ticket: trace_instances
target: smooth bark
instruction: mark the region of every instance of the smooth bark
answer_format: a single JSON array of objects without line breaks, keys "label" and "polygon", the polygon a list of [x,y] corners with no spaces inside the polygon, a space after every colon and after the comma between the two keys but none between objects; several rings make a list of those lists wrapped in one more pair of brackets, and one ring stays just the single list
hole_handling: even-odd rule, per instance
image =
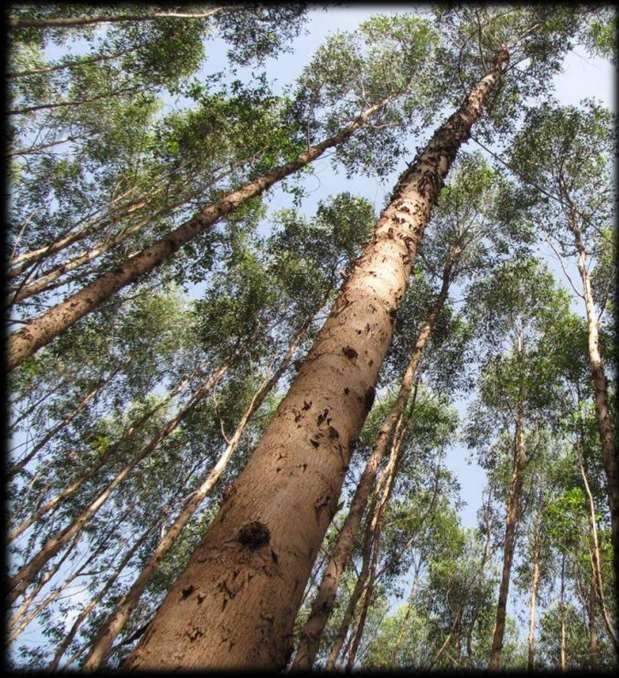
[{"label": "smooth bark", "polygon": [[201,19],[208,18],[222,11],[225,7],[216,7],[206,12],[196,13],[170,12],[157,12],[137,14],[103,15],[98,15],[87,17],[64,17],[44,19],[17,19],[12,17],[8,18],[9,27],[13,29],[33,28],[42,29],[77,28],[96,24],[107,23],[153,21],[162,18],[184,18]]},{"label": "smooth bark", "polygon": [[[514,441],[514,455],[508,499],[503,554],[503,563],[496,614],[489,668],[491,670],[499,670],[505,629],[507,600],[516,539],[516,531],[519,518],[524,466],[526,462],[524,439],[524,418],[522,396],[522,392],[517,407]],[[520,343],[519,350],[523,350]]]},{"label": "smooth bark", "polygon": [[[350,273],[331,312],[265,433],[182,575],[172,587],[142,641],[128,661],[128,666],[135,669],[192,668],[284,668],[292,652],[292,628],[311,568],[338,501],[352,445],[371,406],[379,370],[389,345],[397,308],[404,295],[409,272],[431,210],[460,146],[467,140],[489,94],[495,90],[508,60],[507,52],[500,51],[491,70],[473,88],[460,107],[435,133],[425,149],[403,175],[389,204],[375,226],[374,236]],[[196,593],[183,597],[181,591],[190,589]]]}]

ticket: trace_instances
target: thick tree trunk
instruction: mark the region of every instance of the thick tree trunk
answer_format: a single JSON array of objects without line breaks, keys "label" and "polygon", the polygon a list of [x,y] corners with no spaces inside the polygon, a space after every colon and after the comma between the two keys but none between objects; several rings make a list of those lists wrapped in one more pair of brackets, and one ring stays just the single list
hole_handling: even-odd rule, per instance
[{"label": "thick tree trunk", "polygon": [[86,26],[103,23],[132,22],[152,21],[161,18],[182,18],[201,19],[208,18],[222,11],[225,7],[215,7],[205,12],[197,13],[167,12],[156,12],[140,14],[100,15],[85,17],[63,17],[38,20],[8,18],[8,24],[11,29],[33,28],[40,29],[79,28]]},{"label": "thick tree trunk", "polygon": [[492,646],[488,669],[493,670],[499,669],[505,628],[507,602],[516,537],[516,532],[519,515],[524,466],[526,462],[524,440],[524,418],[522,400],[518,404],[515,427],[513,472],[509,491],[504,543],[502,576],[500,584]]},{"label": "thick tree trunk", "polygon": [[619,467],[613,429],[609,413],[607,381],[600,349],[598,320],[595,309],[588,266],[588,256],[583,244],[575,216],[573,213],[570,220],[578,254],[578,268],[582,283],[585,302],[588,332],[588,356],[591,376],[594,392],[594,396],[599,435],[603,454],[603,462],[606,476],[608,497],[611,519],[612,538],[615,555],[615,564],[619,563],[618,555],[619,549]]},{"label": "thick tree trunk", "polygon": [[166,424],[151,440],[147,445],[140,450],[133,460],[119,471],[114,478],[80,514],[70,524],[47,540],[38,553],[9,580],[9,588],[8,599],[11,603],[24,593],[36,573],[70,540],[75,537],[106,502],[116,487],[121,484],[134,468],[157,448],[162,441],[176,429],[183,419],[195,406],[214,386],[224,374],[226,368],[222,367],[217,370],[197,389],[188,402],[175,417],[169,420]]},{"label": "thick tree trunk", "polygon": [[314,161],[328,149],[345,141],[358,129],[366,124],[371,116],[386,105],[391,98],[386,99],[370,107],[334,135],[302,152],[295,160],[271,170],[240,188],[229,193],[215,203],[204,208],[198,214],[157,241],[129,258],[118,267],[108,272],[30,322],[23,329],[9,336],[8,369],[13,369],[39,348],[45,345],[85,315],[95,310],[111,295],[161,264],[184,245],[242,204],[259,195],[279,181]]},{"label": "thick tree trunk", "polygon": [[149,410],[124,432],[115,444],[111,446],[86,473],[80,476],[66,486],[56,495],[39,506],[36,511],[9,532],[8,537],[9,542],[13,540],[48,513],[55,510],[58,506],[77,493],[82,486],[95,475],[114,454],[119,447],[130,440],[154,414],[165,406],[188,382],[188,377],[177,384],[175,388],[171,390],[163,400]]},{"label": "thick tree trunk", "polygon": [[238,448],[243,434],[252,417],[275,386],[289,365],[300,344],[307,335],[310,324],[309,320],[294,337],[277,370],[260,385],[238,423],[234,433],[216,464],[206,475],[197,488],[188,498],[174,522],[168,528],[136,580],[129,590],[118,603],[114,612],[101,628],[83,668],[94,669],[99,667],[107,655],[115,637],[121,632],[138,603],[143,592],[161,562],[176,542],[185,526],[220,478],[230,460]]},{"label": "thick tree trunk", "polygon": [[[277,412],[183,574],[169,592],[144,639],[127,663],[132,668],[284,668],[290,656],[293,623],[312,565],[336,507],[352,445],[371,406],[379,370],[388,347],[397,308],[404,294],[408,275],[434,201],[460,146],[465,142],[490,92],[495,90],[509,57],[501,50],[491,71],[476,84],[459,109],[442,125],[396,187],[393,199],[375,226],[374,236],[351,272],[332,311]],[[184,597],[180,594],[189,588],[196,594]]]},{"label": "thick tree trunk", "polygon": [[332,611],[341,577],[346,568],[369,496],[381,462],[392,440],[393,431],[396,423],[404,411],[412,389],[420,360],[448,294],[452,268],[459,254],[459,250],[453,249],[449,256],[444,269],[441,290],[421,328],[403,376],[398,395],[394,404],[378,431],[371,455],[367,462],[354,494],[348,514],[334,546],[317,593],[308,619],[304,626],[291,669],[309,669],[314,663],[324,628]]}]

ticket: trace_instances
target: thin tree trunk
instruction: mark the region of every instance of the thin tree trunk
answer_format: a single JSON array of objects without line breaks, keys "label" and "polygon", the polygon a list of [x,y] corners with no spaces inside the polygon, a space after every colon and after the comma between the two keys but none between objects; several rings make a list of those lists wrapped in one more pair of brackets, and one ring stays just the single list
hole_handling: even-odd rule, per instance
[{"label": "thin tree trunk", "polygon": [[503,565],[496,614],[496,616],[489,667],[490,671],[499,669],[505,628],[507,600],[516,538],[516,530],[519,517],[520,503],[523,479],[523,471],[526,460],[524,442],[524,419],[522,397],[521,392],[518,403],[515,427],[513,471],[509,490],[503,555]]},{"label": "thin tree trunk", "polygon": [[215,203],[204,208],[198,214],[157,241],[129,258],[116,268],[108,272],[30,322],[23,328],[9,337],[9,349],[8,370],[13,369],[39,348],[45,345],[85,315],[93,311],[114,293],[160,265],[184,245],[248,200],[258,196],[279,181],[314,161],[328,149],[345,141],[358,129],[364,126],[371,116],[391,101],[390,97],[370,107],[334,135],[302,152],[294,161],[287,163],[265,173],[256,179],[229,193]]},{"label": "thin tree trunk", "polygon": [[10,477],[23,470],[40,450],[44,448],[51,439],[59,432],[71,423],[84,409],[88,404],[101,390],[106,385],[116,376],[121,368],[116,368],[109,377],[99,382],[86,393],[78,403],[78,405],[42,438],[40,442],[36,444],[30,452],[18,462],[9,468],[7,472]]},{"label": "thin tree trunk", "polygon": [[561,562],[561,580],[560,603],[560,671],[566,671],[566,644],[565,621],[564,591],[565,589],[565,554],[563,552]]},{"label": "thin tree trunk", "polygon": [[189,381],[189,377],[186,377],[160,402],[149,410],[124,432],[116,443],[109,448],[87,472],[65,486],[57,495],[40,505],[36,511],[9,532],[8,541],[12,541],[19,536],[33,524],[39,520],[50,511],[54,511],[57,507],[79,491],[82,486],[95,475],[122,444],[128,442],[156,412],[164,407]]},{"label": "thin tree trunk", "polygon": [[142,85],[138,85],[106,92],[102,94],[77,100],[55,102],[50,102],[9,110],[7,115],[20,115],[33,112],[40,110],[52,109],[64,107],[74,107],[100,100],[134,92],[144,89]]},{"label": "thin tree trunk", "polygon": [[22,286],[14,292],[10,289],[9,296],[13,294],[10,304],[15,304],[47,290],[52,287],[53,283],[64,274],[74,270],[90,262],[104,254],[117,245],[141,230],[141,229],[152,220],[152,216],[122,230],[113,236],[82,252],[68,260],[55,266],[25,285]]},{"label": "thin tree trunk", "polygon": [[347,517],[335,543],[316,596],[313,601],[310,614],[303,628],[296,654],[291,669],[310,669],[314,663],[324,629],[334,606],[339,583],[348,563],[372,486],[374,485],[378,469],[391,441],[395,425],[406,407],[417,372],[420,359],[448,295],[452,269],[459,255],[459,249],[453,249],[447,259],[443,273],[441,289],[426,319],[422,325],[404,373],[396,401],[380,427],[374,443],[372,452],[367,462],[355,491]]},{"label": "thin tree trunk", "polygon": [[79,59],[54,65],[24,71],[10,72],[6,74],[10,78],[18,78],[69,69],[82,66],[86,64],[96,63],[113,60],[143,48],[146,44],[142,44],[126,49],[110,54],[93,57]]},{"label": "thin tree trunk", "polygon": [[588,600],[587,601],[588,622],[589,640],[590,668],[594,670],[598,668],[599,660],[599,650],[597,633],[596,628],[596,607],[597,599],[595,578],[593,577],[590,583]]},{"label": "thin tree trunk", "polygon": [[[12,421],[9,430],[14,431],[20,423],[38,409],[40,405],[52,395],[67,385],[67,380],[61,379],[52,389],[45,394],[24,412],[20,413],[18,417]],[[17,449],[18,446],[12,450]]]},{"label": "thin tree trunk", "polygon": [[69,631],[60,643],[48,668],[51,670],[58,670],[58,666],[61,659],[75,637],[81,625],[84,621],[94,610],[114,584],[123,570],[151,532],[151,526],[149,526],[127,552],[109,578],[104,586],[89,602],[77,616]]},{"label": "thin tree trunk", "polygon": [[156,12],[139,14],[109,15],[98,15],[87,17],[63,17],[37,20],[18,19],[8,16],[8,26],[13,29],[31,28],[42,29],[77,28],[102,23],[133,22],[152,21],[161,18],[181,18],[204,19],[223,11],[224,7],[216,7],[208,11],[199,13],[165,12]]},{"label": "thin tree trunk", "polygon": [[[99,211],[92,212],[73,226],[55,241],[49,244],[35,249],[12,258],[9,263],[10,268],[7,272],[7,279],[13,279],[30,266],[39,261],[44,260],[92,234],[103,227],[142,208],[148,204],[143,194],[116,208],[112,207],[104,214],[98,217],[93,216]],[[90,223],[78,230],[79,226],[90,217],[94,217]],[[112,201],[112,205],[121,198],[131,193],[131,188],[123,194],[124,195]]]},{"label": "thin tree trunk", "polygon": [[535,636],[536,614],[537,599],[540,576],[539,549],[539,544],[536,543],[533,550],[533,568],[531,584],[531,589],[529,609],[528,647],[528,670],[533,671],[535,667]]},{"label": "thin tree trunk", "polygon": [[[253,416],[263,403],[289,365],[300,344],[307,335],[311,320],[310,318],[296,334],[276,371],[261,383],[239,421],[234,433],[216,464],[206,475],[197,488],[186,501],[176,519],[167,530],[134,583],[129,590],[118,603],[114,612],[101,628],[92,646],[91,652],[83,665],[83,669],[94,669],[99,667],[107,655],[116,636],[121,632],[139,601],[141,595],[163,559],[174,545],[185,527],[200,505],[209,494],[223,473],[228,463],[238,448],[243,434]],[[196,591],[199,605],[201,595]]]},{"label": "thin tree trunk", "polygon": [[588,334],[588,357],[593,388],[598,429],[603,455],[603,461],[607,483],[607,490],[611,520],[612,538],[615,555],[615,564],[619,563],[619,467],[613,429],[610,419],[608,401],[608,387],[602,358],[600,350],[598,320],[596,315],[590,277],[587,265],[587,253],[584,247],[574,212],[570,221],[578,253],[578,269],[582,280],[586,311]]},{"label": "thin tree trunk", "polygon": [[215,371],[196,391],[177,415],[168,421],[164,427],[156,434],[146,446],[142,448],[132,461],[120,470],[109,484],[88,505],[72,522],[58,533],[48,539],[38,553],[9,580],[9,587],[8,600],[12,602],[23,594],[32,578],[68,541],[78,534],[103,505],[115,489],[139,463],[157,449],[162,441],[176,429],[183,419],[204,396],[210,391],[223,375],[226,370],[225,366]]},{"label": "thin tree trunk", "polygon": [[[133,668],[284,668],[291,654],[294,619],[318,550],[335,510],[354,441],[373,402],[378,373],[390,342],[396,310],[405,292],[409,271],[433,204],[438,197],[444,179],[462,143],[469,137],[472,124],[479,118],[488,94],[496,89],[508,59],[506,51],[499,52],[491,71],[474,86],[460,108],[437,130],[428,145],[402,177],[391,202],[375,226],[374,236],[350,273],[333,308],[289,390],[236,483],[234,495],[224,504],[184,571],[160,607],[148,633],[127,662]],[[205,597],[198,607],[193,597],[183,601],[180,592],[190,586],[200,588]],[[194,630],[191,635],[205,633],[198,644],[185,632],[189,624]],[[34,344],[25,352],[14,350],[14,364],[34,349]],[[293,524],[286,517],[295,516]]]},{"label": "thin tree trunk", "polygon": [[448,633],[441,646],[431,661],[429,665],[428,669],[430,669],[437,663],[440,658],[446,651],[451,641],[459,626],[460,621],[463,610],[459,608],[456,614],[454,621],[451,626]]},{"label": "thin tree trunk", "polygon": [[581,475],[588,500],[590,532],[591,540],[593,543],[593,548],[590,547],[590,558],[592,566],[593,581],[596,586],[597,597],[604,621],[608,636],[617,654],[619,655],[619,643],[609,615],[605,600],[601,566],[601,560],[595,513],[595,505],[582,460],[579,465]]}]

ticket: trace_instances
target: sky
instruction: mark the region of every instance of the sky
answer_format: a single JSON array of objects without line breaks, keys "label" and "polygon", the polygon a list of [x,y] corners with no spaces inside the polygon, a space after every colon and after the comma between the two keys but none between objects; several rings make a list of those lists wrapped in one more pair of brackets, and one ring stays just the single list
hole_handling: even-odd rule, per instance
[{"label": "sky", "polygon": [[[337,30],[353,30],[363,21],[376,13],[390,14],[406,11],[406,5],[391,6],[387,4],[378,6],[365,4],[311,11],[309,20],[302,35],[292,45],[293,51],[266,61],[265,69],[274,82],[276,91],[293,82],[308,62],[313,52],[327,36]],[[554,79],[555,93],[560,105],[577,104],[581,99],[593,97],[614,110],[614,68],[607,60],[586,55],[582,50],[575,50],[565,58],[563,72]],[[301,209],[308,216],[312,216],[319,202],[344,191],[363,196],[371,202],[378,213],[402,168],[398,167],[394,173],[380,181],[376,178],[356,176],[350,179],[335,170],[328,155],[313,163],[314,174],[303,180],[308,192]],[[474,527],[477,523],[476,515],[486,481],[484,472],[475,462],[462,444],[452,444],[447,451],[446,464],[459,481],[461,497],[464,503],[460,515],[464,527]],[[226,66],[225,45],[221,40],[215,39],[206,45],[208,59],[203,70],[204,74],[216,71]],[[268,195],[269,212],[292,206],[292,197],[286,194],[277,186]],[[546,260],[557,279],[567,286],[562,271],[549,249],[541,249],[540,253]],[[21,639],[35,642],[41,637],[39,630],[34,623]],[[47,51],[49,58],[53,59],[67,52],[52,46]],[[466,413],[466,402],[461,398],[455,405],[462,418]],[[168,108],[182,108],[184,103],[181,99],[168,99]],[[239,69],[239,79],[249,78],[252,69]],[[471,139],[463,149],[467,151],[480,150]],[[269,227],[268,218],[262,226],[265,232]],[[81,47],[76,43],[75,53],[79,53]],[[193,292],[197,296],[200,292],[199,285]],[[582,313],[578,302],[574,309]]]}]

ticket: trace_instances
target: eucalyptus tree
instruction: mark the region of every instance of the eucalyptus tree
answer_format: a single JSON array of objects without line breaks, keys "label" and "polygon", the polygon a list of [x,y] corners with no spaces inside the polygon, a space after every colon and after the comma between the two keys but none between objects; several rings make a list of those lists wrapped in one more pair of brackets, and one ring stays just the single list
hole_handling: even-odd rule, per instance
[{"label": "eucalyptus tree", "polygon": [[[608,266],[613,246],[610,228],[614,206],[613,157],[614,153],[613,118],[611,112],[592,102],[584,102],[578,107],[559,107],[548,105],[529,112],[522,130],[517,136],[511,155],[511,164],[522,182],[519,193],[540,233],[556,253],[574,291],[584,301],[588,331],[588,358],[605,470],[615,549],[619,543],[619,475],[608,381],[604,361],[600,319],[606,308],[612,308],[614,276]],[[575,261],[580,281],[579,290],[575,286],[568,271],[569,261]],[[594,272],[590,271],[592,263],[597,265]]]},{"label": "eucalyptus tree", "polygon": [[[190,564],[169,593],[145,639],[132,656],[128,666],[135,668],[189,665],[283,667],[290,652],[290,635],[295,615],[316,554],[336,506],[350,453],[350,442],[354,440],[372,402],[377,376],[392,334],[393,317],[405,291],[408,274],[434,202],[460,146],[469,138],[472,126],[482,115],[482,108],[497,91],[509,59],[509,41],[536,36],[542,58],[531,66],[541,71],[546,62],[555,67],[564,48],[565,30],[573,30],[573,24],[538,25],[525,36],[516,34],[532,16],[518,13],[519,25],[504,26],[502,40],[485,52],[488,64],[479,63],[474,84],[457,110],[442,124],[403,175],[375,228],[375,235],[350,274],[333,309],[277,412],[244,470],[235,483],[236,493],[225,504]],[[200,632],[208,624],[209,637],[198,647],[187,638],[177,621],[190,615]],[[198,608],[193,595],[182,601],[178,592],[190,585],[206,596]],[[244,526],[258,522],[262,527],[259,536],[247,543]],[[263,575],[254,576],[256,563],[270,556],[273,563]],[[293,529],[282,524],[281,516],[292,512],[299,517]],[[329,438],[318,427],[328,425],[338,432]],[[245,573],[231,581],[234,571]],[[356,331],[366,334],[361,343]],[[286,468],[286,473],[276,473],[275,468]],[[535,16],[539,24],[547,15]]]},{"label": "eucalyptus tree", "polygon": [[[490,169],[478,158],[470,157],[459,166],[452,182],[444,190],[439,200],[435,218],[425,243],[423,263],[431,276],[438,277],[440,272],[440,288],[425,300],[420,281],[412,286],[399,314],[418,321],[415,327],[409,326],[403,329],[401,320],[396,321],[396,340],[400,333],[411,338],[408,355],[402,360],[399,392],[378,431],[371,455],[358,482],[349,512],[324,573],[321,586],[314,600],[311,613],[305,624],[303,638],[296,650],[293,668],[309,668],[316,656],[322,633],[334,603],[339,580],[345,570],[375,478],[393,440],[397,438],[396,431],[404,429],[401,420],[415,383],[424,351],[433,334],[439,320],[445,325],[444,311],[450,288],[471,269],[478,269],[488,257],[487,245],[482,242],[489,229],[481,209],[485,201],[490,201],[494,186]],[[406,307],[412,302],[412,309]]]},{"label": "eucalyptus tree", "polygon": [[480,376],[479,393],[467,434],[469,445],[477,448],[482,464],[492,469],[503,456],[508,467],[503,472],[508,485],[502,573],[491,657],[489,666],[495,669],[499,667],[512,565],[516,540],[516,532],[522,510],[522,490],[527,466],[539,444],[538,438],[544,435],[539,424],[557,417],[559,378],[556,368],[540,348],[541,338],[569,308],[567,294],[556,287],[551,274],[534,258],[523,258],[505,262],[489,277],[472,285],[468,291],[468,299],[487,352]]},{"label": "eucalyptus tree", "polygon": [[[285,140],[293,139],[292,150],[289,143],[262,158],[252,176],[243,184],[235,186],[209,203],[200,206],[198,211],[148,246],[129,257],[38,317],[30,320],[24,327],[13,335],[10,364],[11,369],[85,315],[93,311],[114,293],[160,265],[183,246],[193,240],[236,209],[286,177],[307,166],[326,151],[346,141],[377,114],[379,123],[381,111],[388,111],[392,122],[396,118],[395,127],[385,127],[375,140],[378,150],[383,142],[410,124],[411,114],[425,114],[440,97],[435,87],[431,96],[421,91],[418,109],[411,110],[411,92],[417,76],[421,83],[426,83],[436,40],[426,21],[411,17],[404,22],[404,27],[382,23],[378,31],[372,30],[376,21],[369,21],[365,28],[366,58],[356,60],[367,78],[372,79],[374,87],[362,91],[361,84],[347,82],[337,98],[349,103],[342,113],[354,110],[352,118],[341,119],[337,114],[321,116],[319,128],[325,129],[326,138],[316,143],[308,143],[302,112],[294,113],[294,106],[284,106],[284,120]],[[311,72],[316,67],[324,72],[325,64],[320,62],[320,49],[317,57],[306,69]],[[296,102],[302,100],[306,88],[301,77],[300,90],[295,97]],[[337,81],[337,64],[333,64],[331,75]],[[390,107],[391,102],[399,100],[402,106]]]}]

